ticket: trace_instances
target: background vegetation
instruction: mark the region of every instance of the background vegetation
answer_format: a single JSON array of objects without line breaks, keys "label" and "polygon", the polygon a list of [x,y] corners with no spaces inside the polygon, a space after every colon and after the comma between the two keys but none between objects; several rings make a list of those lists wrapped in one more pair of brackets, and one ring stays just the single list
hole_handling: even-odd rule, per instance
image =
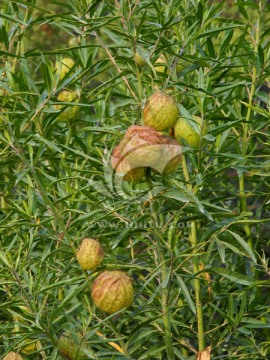
[{"label": "background vegetation", "polygon": [[[265,0],[228,2],[185,0],[98,1],[92,0],[40,1],[16,1],[2,0],[0,10],[0,122],[1,166],[0,189],[0,292],[0,354],[4,356],[10,351],[24,352],[27,359],[61,359],[57,346],[59,336],[65,331],[82,336],[86,359],[194,359],[211,351],[211,359],[268,359],[270,354],[269,271],[270,162],[269,111],[269,6]],[[182,116],[199,115],[206,121],[208,132],[198,150],[186,149],[187,168],[181,167],[174,175],[151,174],[147,180],[138,184],[126,183],[120,191],[116,191],[104,168],[107,156],[131,124],[141,124],[141,109],[147,97],[158,89],[162,89],[175,96]],[[105,269],[120,269],[128,272],[133,278],[136,296],[132,307],[113,316],[108,316],[95,308],[89,295],[89,286],[98,273]],[[83,237],[98,238],[103,245],[106,255],[102,266],[94,273],[83,274],[73,254]],[[71,121],[59,121],[59,111],[55,107],[58,94],[64,89],[76,90],[78,111]],[[74,67],[61,79],[54,64],[66,56],[76,61]],[[148,63],[142,70],[133,63],[136,49],[149,51],[145,56]],[[163,54],[166,58],[167,71],[155,71],[155,62]],[[70,109],[75,104],[69,101],[66,105]]]}]

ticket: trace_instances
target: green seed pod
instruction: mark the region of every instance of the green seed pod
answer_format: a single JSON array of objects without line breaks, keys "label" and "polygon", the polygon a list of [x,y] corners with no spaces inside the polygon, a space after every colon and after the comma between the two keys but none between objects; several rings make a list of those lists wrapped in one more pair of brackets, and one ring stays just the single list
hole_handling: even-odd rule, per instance
[{"label": "green seed pod", "polygon": [[87,270],[93,270],[97,267],[99,266],[102,261],[104,256],[104,252],[102,247],[100,243],[96,240],[87,238],[84,238],[78,250],[76,256],[78,262],[82,268],[82,269]]},{"label": "green seed pod", "polygon": [[132,304],[133,300],[133,289],[132,282],[129,276],[125,273],[121,271],[115,270],[113,271],[106,271],[101,273],[95,280],[92,287],[92,297],[96,307],[108,313],[113,313],[128,307]]},{"label": "green seed pod", "polygon": [[165,130],[174,126],[176,122],[179,115],[178,107],[173,97],[165,94],[163,92],[159,91],[158,92],[149,97],[144,107],[143,112],[143,121],[145,125],[150,126],[157,130],[157,131],[161,131]]},{"label": "green seed pod", "polygon": [[75,47],[79,46],[79,42],[77,38],[73,37],[70,37],[68,41],[68,46],[71,47]]},{"label": "green seed pod", "polygon": [[59,75],[60,80],[62,80],[68,72],[72,69],[75,64],[74,60],[70,58],[63,58],[61,62],[59,61],[56,62],[56,70]]},{"label": "green seed pod", "polygon": [[70,360],[85,360],[89,358],[84,354],[84,353],[82,349],[83,345],[81,342],[81,339],[78,335],[78,341],[75,342],[70,334],[66,332],[62,335],[60,337],[58,341],[58,349],[61,354],[65,359]]},{"label": "green seed pod", "polygon": [[[60,121],[67,121],[72,120],[76,117],[77,109],[78,111],[78,106],[67,105],[63,105],[57,104],[59,105],[54,105],[55,109],[62,110],[65,106],[66,108],[58,115],[57,120]],[[76,102],[78,101],[77,97],[77,93],[74,91],[64,90],[58,95],[57,99],[58,101],[67,102]]]},{"label": "green seed pod", "polygon": [[184,118],[179,118],[176,123],[174,130],[175,132],[175,136],[180,143],[180,144],[184,145],[185,142],[188,146],[195,148],[198,148],[200,144],[201,138],[207,133],[207,129],[203,122],[202,118],[201,118],[197,116],[193,115],[193,119],[188,121]]},{"label": "green seed pod", "polygon": [[146,60],[142,57],[138,51],[137,50],[134,56],[134,60],[137,66],[142,67],[143,67],[147,64]]},{"label": "green seed pod", "polygon": [[156,71],[160,73],[164,73],[168,74],[169,73],[169,69],[168,62],[166,58],[162,53],[156,61],[154,67]]}]

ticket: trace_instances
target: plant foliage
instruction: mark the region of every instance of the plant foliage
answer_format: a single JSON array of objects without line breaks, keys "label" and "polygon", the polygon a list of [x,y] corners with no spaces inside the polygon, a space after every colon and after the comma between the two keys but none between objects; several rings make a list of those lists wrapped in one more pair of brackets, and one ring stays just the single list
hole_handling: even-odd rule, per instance
[{"label": "plant foliage", "polygon": [[[266,0],[250,1],[146,0],[108,1],[84,0],[46,1],[32,0],[18,1],[2,0],[0,8],[0,150],[1,154],[0,203],[0,356],[16,350],[29,359],[62,359],[58,349],[58,338],[67,331],[75,343],[81,345],[86,359],[194,359],[211,352],[211,359],[268,359],[270,352],[269,274],[270,188],[269,84],[270,80],[269,4]],[[207,127],[207,133],[201,140],[199,149],[185,148],[183,165],[174,174],[162,175],[149,170],[145,181],[117,184],[108,164],[112,149],[122,139],[129,125],[141,124],[142,110],[147,98],[159,89],[173,96],[177,102],[181,116],[192,120],[192,115],[201,116]],[[131,307],[110,315],[96,309],[91,298],[89,288],[97,274],[106,269],[126,270],[133,279],[135,298]],[[75,252],[84,237],[99,239],[106,253],[102,265],[94,271],[83,272],[76,260]],[[57,66],[67,57],[75,61],[62,76]],[[74,98],[61,102],[58,97],[63,90],[74,91]],[[134,61],[136,50],[144,60],[145,66],[139,67]],[[165,65],[159,72],[156,62],[162,55]],[[66,121],[61,115],[66,111],[73,111]]]}]

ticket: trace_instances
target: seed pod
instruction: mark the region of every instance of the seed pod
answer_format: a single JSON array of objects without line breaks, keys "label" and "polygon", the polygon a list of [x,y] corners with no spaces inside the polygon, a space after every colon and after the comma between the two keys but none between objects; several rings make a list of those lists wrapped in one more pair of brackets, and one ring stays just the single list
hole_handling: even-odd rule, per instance
[{"label": "seed pod", "polygon": [[207,129],[203,122],[202,118],[201,118],[197,116],[193,115],[192,119],[189,120],[189,121],[182,117],[178,119],[174,129],[175,131],[175,135],[180,144],[185,145],[185,143],[189,146],[194,148],[198,148],[200,144],[201,138],[207,133]]},{"label": "seed pod", "polygon": [[84,360],[89,358],[84,354],[84,353],[82,349],[83,345],[81,342],[81,338],[78,336],[76,343],[70,333],[67,332],[60,336],[60,337],[58,341],[58,349],[61,354],[65,359],[70,360]]},{"label": "seed pod", "polygon": [[133,288],[131,280],[129,276],[125,273],[121,271],[116,270],[112,271],[106,271],[100,274],[96,279],[93,284],[92,289],[92,297],[96,307],[108,313],[113,313],[128,307],[132,304],[133,300]]},{"label": "seed pod", "polygon": [[116,176],[121,177],[126,181],[132,182],[136,182],[142,180],[145,175],[145,168],[143,167],[133,167],[133,165],[129,162],[127,160],[124,156],[121,156],[120,149],[120,144],[119,143],[114,149],[112,153],[111,162],[113,169],[115,170]]},{"label": "seed pod", "polygon": [[68,41],[68,46],[71,47],[75,47],[80,45],[78,44],[80,44],[78,39],[75,37],[70,37]]},{"label": "seed pod", "polygon": [[168,74],[169,73],[169,69],[168,62],[166,58],[162,53],[156,61],[154,67],[156,71],[160,73],[164,73],[164,72]]},{"label": "seed pod", "polygon": [[150,126],[159,131],[165,130],[174,126],[179,116],[178,106],[172,96],[166,95],[163,92],[159,91],[154,94],[148,98],[144,107],[143,112],[143,119],[144,125]]},{"label": "seed pod", "polygon": [[37,347],[37,342],[30,341],[28,340],[29,341],[24,341],[23,344],[24,346],[21,350],[22,353],[26,355],[31,354],[36,351]]},{"label": "seed pod", "polygon": [[70,58],[63,58],[61,62],[59,61],[56,62],[56,70],[59,75],[60,80],[62,80],[68,72],[72,69],[75,64],[74,60]]},{"label": "seed pod", "polygon": [[134,60],[137,66],[140,67],[144,67],[147,63],[145,59],[140,53],[138,50],[135,52],[134,59]]},{"label": "seed pod", "polygon": [[102,261],[104,256],[104,252],[102,247],[100,243],[96,240],[87,238],[84,238],[76,254],[77,260],[81,267],[85,270],[93,270],[100,265],[101,261]]},{"label": "seed pod", "polygon": [[10,352],[2,359],[5,360],[23,360],[23,359],[20,354],[14,352]]},{"label": "seed pod", "polygon": [[[67,121],[72,120],[75,118],[78,108],[78,106],[66,105],[62,105],[58,104],[53,106],[57,109],[60,110],[64,108],[64,110],[60,113],[59,114],[57,118],[58,121]],[[64,90],[58,95],[57,99],[58,101],[67,102],[76,102],[78,101],[77,97],[77,93],[74,91]]]},{"label": "seed pod", "polygon": [[167,136],[163,136],[164,142],[163,152],[161,162],[165,165],[166,165],[163,171],[163,174],[169,174],[175,172],[178,168],[181,163],[182,159],[182,147],[181,147],[176,139],[173,139]]},{"label": "seed pod", "polygon": [[129,162],[134,166],[141,167],[155,167],[155,165],[158,161],[161,155],[162,135],[152,128],[148,126],[142,126],[134,125],[129,127],[125,135],[123,140],[120,144],[119,149],[121,153],[125,158]]},{"label": "seed pod", "polygon": [[182,59],[179,59],[176,66],[177,73],[179,73],[183,71],[188,65],[188,63]]}]

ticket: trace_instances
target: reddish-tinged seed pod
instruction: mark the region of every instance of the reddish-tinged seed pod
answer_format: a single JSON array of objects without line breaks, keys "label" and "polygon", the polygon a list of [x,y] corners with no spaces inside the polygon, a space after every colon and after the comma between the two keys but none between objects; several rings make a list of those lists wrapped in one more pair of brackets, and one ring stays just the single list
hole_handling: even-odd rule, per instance
[{"label": "reddish-tinged seed pod", "polygon": [[2,359],[5,360],[23,360],[23,359],[20,354],[14,352],[10,352]]},{"label": "reddish-tinged seed pod", "polygon": [[124,137],[120,144],[119,150],[128,162],[130,162],[133,166],[154,167],[158,161],[161,155],[162,135],[154,129],[148,126],[133,125],[129,127]]},{"label": "reddish-tinged seed pod", "polygon": [[114,149],[112,153],[111,162],[113,169],[115,170],[116,176],[122,177],[124,181],[132,182],[136,182],[142,180],[145,175],[145,168],[143,167],[135,167],[130,163],[128,161],[125,157],[121,155],[120,148],[120,144],[114,148]]},{"label": "reddish-tinged seed pod", "polygon": [[96,307],[108,313],[113,313],[128,307],[132,304],[133,300],[133,289],[132,282],[129,276],[124,272],[116,270],[111,271],[106,271],[101,273],[95,280],[92,287],[92,297]]}]

